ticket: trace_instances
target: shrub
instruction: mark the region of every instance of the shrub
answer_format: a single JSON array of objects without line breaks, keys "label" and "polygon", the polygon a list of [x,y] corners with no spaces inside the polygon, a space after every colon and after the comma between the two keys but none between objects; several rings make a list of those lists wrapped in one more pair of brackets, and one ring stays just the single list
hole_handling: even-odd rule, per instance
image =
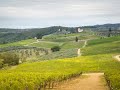
[{"label": "shrub", "polygon": [[4,67],[3,66],[3,59],[0,59],[0,68]]},{"label": "shrub", "polygon": [[77,38],[76,36],[75,41],[78,42],[78,37]]},{"label": "shrub", "polygon": [[3,59],[3,64],[14,65],[20,64],[19,63],[19,56],[17,54],[13,53],[9,53],[5,52],[6,53],[2,53],[0,56],[1,56],[1,59]]},{"label": "shrub", "polygon": [[52,52],[60,51],[61,48],[59,46],[55,46],[51,48]]}]

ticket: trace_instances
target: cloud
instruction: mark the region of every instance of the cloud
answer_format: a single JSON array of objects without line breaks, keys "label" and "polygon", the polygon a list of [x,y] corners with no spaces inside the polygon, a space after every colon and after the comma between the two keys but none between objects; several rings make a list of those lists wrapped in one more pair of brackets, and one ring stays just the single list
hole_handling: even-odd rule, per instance
[{"label": "cloud", "polygon": [[[120,1],[118,0],[0,0],[0,26],[5,26],[6,24],[6,28],[11,23],[17,26],[34,26],[32,25],[38,26],[45,27],[43,26],[58,25],[64,25],[66,26],[71,25],[71,26],[96,24],[107,23],[111,23],[120,22],[120,10],[119,12],[120,6]],[[42,23],[44,24],[41,24]]]}]

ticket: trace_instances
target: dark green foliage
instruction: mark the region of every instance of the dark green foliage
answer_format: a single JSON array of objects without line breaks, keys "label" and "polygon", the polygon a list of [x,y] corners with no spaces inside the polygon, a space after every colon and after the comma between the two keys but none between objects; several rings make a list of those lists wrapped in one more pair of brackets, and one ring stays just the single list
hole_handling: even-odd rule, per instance
[{"label": "dark green foliage", "polygon": [[3,59],[0,59],[0,68],[2,68],[4,63],[3,64]]},{"label": "dark green foliage", "polygon": [[27,36],[23,35],[25,34],[19,33],[1,33],[0,36],[0,43],[3,44],[9,43],[12,42],[21,41],[19,40],[27,39]]},{"label": "dark green foliage", "polygon": [[51,48],[52,52],[60,51],[61,48],[59,46],[55,46]]},{"label": "dark green foliage", "polygon": [[10,53],[5,52],[4,54],[3,52],[0,56],[0,57],[3,61],[3,64],[14,65],[18,65],[19,63],[19,59],[18,55],[17,55],[14,53]]},{"label": "dark green foliage", "polygon": [[10,29],[0,28],[0,44],[3,44],[13,42],[22,40],[26,39],[30,39],[31,38],[36,37],[40,39],[45,35],[48,35],[56,32],[60,29],[61,30],[66,30],[72,33],[76,32],[75,31],[75,28],[68,27],[54,26],[53,27],[41,28],[26,29]]},{"label": "dark green foliage", "polygon": [[[52,26],[54,27],[40,28],[24,29],[12,29],[4,28],[0,28],[0,43],[3,44],[11,42],[20,41],[20,40],[29,39],[35,37],[37,37],[41,39],[42,37],[42,36],[51,34],[57,32],[59,30],[65,30],[71,33],[75,33],[76,32],[76,28],[79,28],[77,27],[68,27],[56,26]],[[106,30],[107,32],[110,27],[114,30],[118,30],[120,26],[120,24],[104,24],[106,25],[102,25],[88,26],[81,27],[84,29],[88,29],[98,31],[104,30],[102,31]]]},{"label": "dark green foliage", "polygon": [[77,57],[77,53],[76,53],[78,49],[67,49],[63,50],[61,49],[60,51],[47,54],[47,55],[38,56],[38,61],[41,60],[47,60],[60,59],[68,58]]},{"label": "dark green foliage", "polygon": [[109,30],[108,37],[112,36],[111,35],[112,29],[110,27]]},{"label": "dark green foliage", "polygon": [[37,39],[42,39],[42,37],[43,35],[39,33],[36,35]]},{"label": "dark green foliage", "polygon": [[77,38],[76,36],[75,41],[78,42],[78,37]]}]

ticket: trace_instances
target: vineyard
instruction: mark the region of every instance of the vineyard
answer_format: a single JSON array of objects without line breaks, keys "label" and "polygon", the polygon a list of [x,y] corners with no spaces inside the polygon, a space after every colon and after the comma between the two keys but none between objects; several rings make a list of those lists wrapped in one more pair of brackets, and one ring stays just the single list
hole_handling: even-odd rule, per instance
[{"label": "vineyard", "polygon": [[90,55],[105,54],[110,54],[108,53],[113,54],[119,54],[120,52],[120,36],[116,36],[116,37],[107,38],[103,39],[99,39],[93,40],[88,41],[88,44],[86,48],[82,49],[83,56],[84,55]]},{"label": "vineyard", "polygon": [[[58,86],[60,82],[63,82],[72,78],[75,77],[82,75],[82,73],[97,72],[103,72],[105,76],[106,82],[107,80],[108,85],[111,89],[112,90],[120,90],[120,63],[113,58],[115,54],[116,55],[119,54],[120,48],[119,43],[120,45],[120,38],[119,36],[107,38],[103,38],[103,39],[96,37],[99,39],[88,40],[87,45],[86,47],[81,49],[82,56],[78,57],[77,57],[76,53],[78,48],[80,48],[84,45],[84,41],[77,42],[73,41],[63,42],[63,41],[59,43],[54,41],[55,40],[46,41],[49,39],[46,37],[53,37],[51,36],[46,36],[40,42],[36,43],[34,43],[35,47],[25,47],[24,45],[28,44],[32,46],[31,41],[30,39],[30,43],[26,41],[25,40],[24,44],[20,44],[24,46],[22,46],[11,48],[11,46],[9,51],[9,47],[0,49],[1,53],[7,52],[10,53],[14,53],[12,52],[18,53],[19,57],[23,60],[28,60],[30,59],[34,61],[34,56],[36,60],[41,62],[26,62],[18,65],[14,68],[10,68],[6,70],[1,68],[0,73],[0,90],[36,90],[49,89],[53,89]],[[53,44],[57,44],[57,45],[61,44],[61,51],[49,53],[47,50],[48,48],[51,49],[49,48],[55,45]],[[37,48],[40,47],[46,47],[45,49],[41,48]],[[47,43],[44,46],[43,43]],[[65,58],[67,57],[72,57],[70,58]],[[61,38],[63,38],[62,35]],[[88,39],[91,37],[87,38]],[[40,61],[43,60],[45,61]]]},{"label": "vineyard", "polygon": [[63,59],[56,60],[46,61],[31,63],[25,63],[20,65],[14,69],[6,70],[1,70],[0,75],[0,90],[6,90],[4,89],[11,90],[34,90],[34,89],[38,90],[44,88],[52,88],[56,87],[57,83],[71,78],[79,75],[82,73],[89,72],[105,72],[106,79],[110,80],[111,82],[112,88],[116,88],[112,90],[119,90],[120,88],[119,78],[120,78],[119,74],[120,72],[120,63],[119,63],[112,58],[111,59],[112,55],[95,55],[91,56],[83,56],[79,58]]},{"label": "vineyard", "polygon": [[33,39],[29,39],[27,40],[23,40],[16,42],[5,44],[0,44],[0,48],[8,47],[17,46],[23,46],[34,42],[37,41]]},{"label": "vineyard", "polygon": [[32,47],[28,47],[18,46],[20,47],[16,46],[18,47],[9,47],[0,49],[0,53],[1,52],[0,54],[13,53],[16,53],[14,54],[18,55],[19,59],[20,64],[21,63],[25,62],[31,58],[39,56],[47,55],[48,54],[52,52],[48,49],[40,48]]}]

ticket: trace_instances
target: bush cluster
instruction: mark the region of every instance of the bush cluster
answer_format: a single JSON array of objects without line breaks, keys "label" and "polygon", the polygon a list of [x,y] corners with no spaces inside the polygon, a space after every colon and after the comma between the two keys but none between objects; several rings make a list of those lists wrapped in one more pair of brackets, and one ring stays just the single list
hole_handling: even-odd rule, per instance
[{"label": "bush cluster", "polygon": [[52,52],[60,51],[61,48],[59,46],[55,46],[51,48]]},{"label": "bush cluster", "polygon": [[19,56],[17,54],[13,53],[3,52],[5,53],[1,53],[0,56],[0,68],[1,68],[5,65],[10,65],[8,66],[13,65],[18,65],[19,63]]}]

